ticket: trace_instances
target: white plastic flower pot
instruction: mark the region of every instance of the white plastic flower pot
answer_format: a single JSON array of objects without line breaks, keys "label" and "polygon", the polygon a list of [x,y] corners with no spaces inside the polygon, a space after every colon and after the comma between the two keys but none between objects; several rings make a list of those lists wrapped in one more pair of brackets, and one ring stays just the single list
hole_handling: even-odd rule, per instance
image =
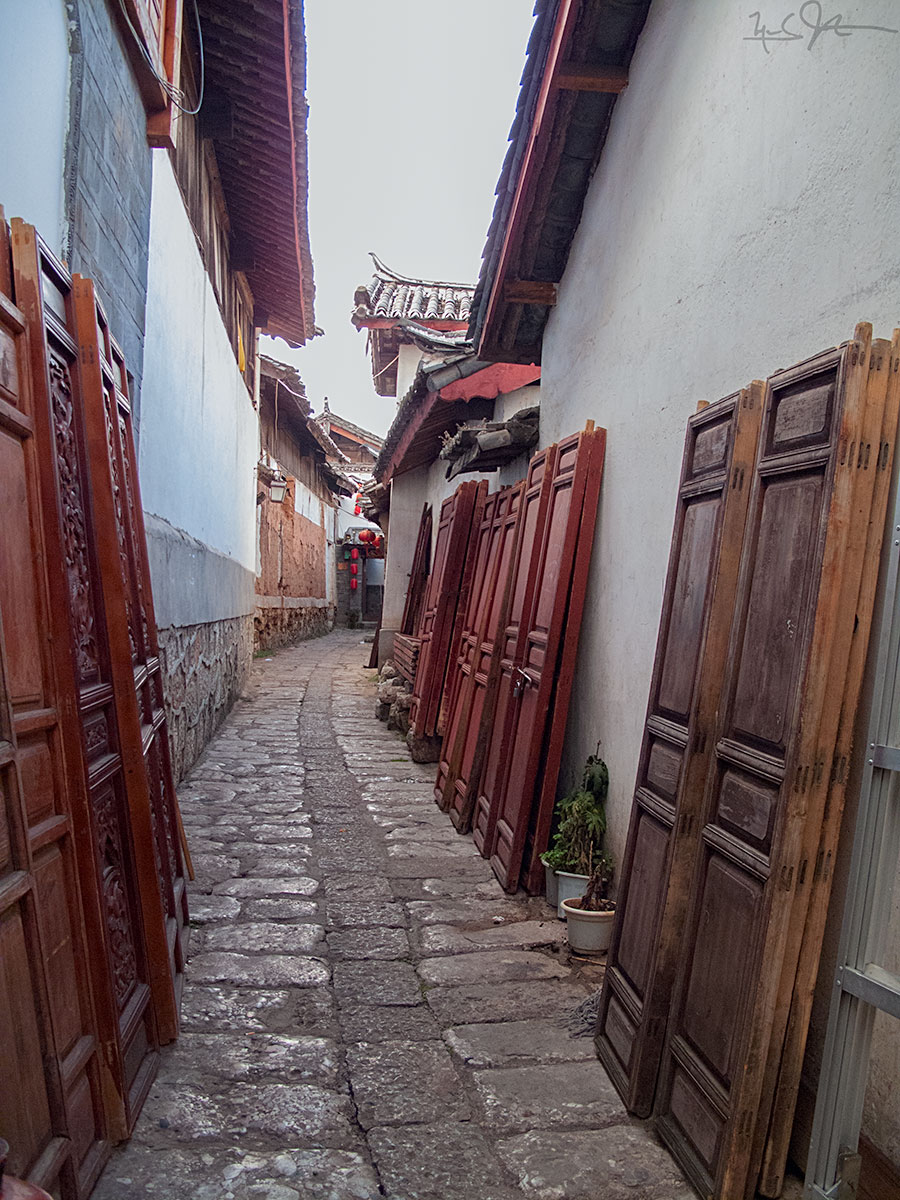
[{"label": "white plastic flower pot", "polygon": [[568,941],[571,949],[577,953],[596,954],[605,952],[609,947],[615,915],[615,911],[602,912],[582,911],[579,906],[581,897],[573,899],[566,899],[561,902],[567,922]]},{"label": "white plastic flower pot", "polygon": [[559,919],[566,920],[566,915],[563,909],[563,901],[572,898],[580,898],[586,890],[590,876],[559,871],[556,873],[557,883],[557,910]]},{"label": "white plastic flower pot", "polygon": [[547,902],[551,907],[558,907],[559,902],[558,895],[558,886],[557,873],[545,863],[545,894]]}]

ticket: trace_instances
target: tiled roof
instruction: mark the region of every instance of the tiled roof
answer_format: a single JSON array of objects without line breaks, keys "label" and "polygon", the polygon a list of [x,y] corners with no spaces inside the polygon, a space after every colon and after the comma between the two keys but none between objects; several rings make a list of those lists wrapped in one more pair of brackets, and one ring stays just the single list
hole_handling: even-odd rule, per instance
[{"label": "tiled roof", "polygon": [[354,295],[355,308],[351,318],[354,324],[360,327],[372,320],[393,320],[410,319],[418,321],[468,322],[475,289],[474,285],[426,280],[401,275],[387,267],[376,255],[371,254],[376,271],[369,284],[359,286]]}]

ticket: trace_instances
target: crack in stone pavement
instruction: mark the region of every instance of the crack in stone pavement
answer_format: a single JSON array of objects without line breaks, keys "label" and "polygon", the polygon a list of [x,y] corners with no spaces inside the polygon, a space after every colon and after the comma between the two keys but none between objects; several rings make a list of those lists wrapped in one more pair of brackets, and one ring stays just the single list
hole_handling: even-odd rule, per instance
[{"label": "crack in stone pavement", "polygon": [[597,969],[569,960],[562,925],[541,898],[507,897],[468,837],[460,837],[433,802],[434,767],[412,764],[403,742],[375,719],[375,673],[364,668],[369,651],[358,632],[342,630],[255,661],[250,685],[178,790],[197,875],[190,897],[192,928],[180,1040],[162,1051],[160,1069],[130,1142],[116,1151],[94,1194],[96,1200],[190,1197],[194,1200],[509,1200],[686,1200],[694,1195],[649,1129],[627,1115],[586,1038],[570,1038],[560,1021],[598,985]]}]

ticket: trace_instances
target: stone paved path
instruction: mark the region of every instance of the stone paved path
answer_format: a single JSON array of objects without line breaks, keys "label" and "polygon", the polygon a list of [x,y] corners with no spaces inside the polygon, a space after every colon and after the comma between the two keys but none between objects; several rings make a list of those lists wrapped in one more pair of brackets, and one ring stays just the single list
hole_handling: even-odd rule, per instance
[{"label": "stone paved path", "polygon": [[460,838],[432,802],[433,768],[412,764],[403,743],[374,719],[374,674],[361,667],[369,654],[358,633],[342,631],[255,663],[251,695],[239,703],[179,793],[197,874],[191,900],[193,930],[180,1040],[168,1050],[132,1141],[115,1154],[95,1193],[95,1200],[251,1200],[516,1200],[688,1200],[693,1194],[647,1129],[628,1118],[586,1039],[571,1039],[558,1022],[596,987],[596,978],[569,963],[562,926],[542,901],[506,897],[468,838]]}]

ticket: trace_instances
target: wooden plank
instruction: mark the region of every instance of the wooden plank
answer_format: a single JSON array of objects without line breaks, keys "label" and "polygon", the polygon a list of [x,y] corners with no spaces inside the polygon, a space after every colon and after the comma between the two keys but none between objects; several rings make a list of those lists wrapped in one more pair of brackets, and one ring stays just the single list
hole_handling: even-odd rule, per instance
[{"label": "wooden plank", "polygon": [[596,66],[564,60],[557,68],[553,78],[553,86],[561,89],[616,94],[621,93],[628,85],[628,69],[605,66]]},{"label": "wooden plank", "polygon": [[473,751],[473,764],[482,764],[471,769],[471,785],[477,789],[473,814],[473,841],[485,858],[491,853],[499,808],[499,795],[511,745],[514,677],[522,661],[523,647],[522,634],[528,597],[533,595],[540,562],[540,545],[546,523],[559,446],[555,443],[532,456],[520,505],[519,528],[513,556],[505,618],[501,622],[495,643],[494,658],[493,694],[490,703],[486,700],[484,712],[478,726],[478,739]]},{"label": "wooden plank", "polygon": [[548,847],[559,772],[565,737],[571,693],[575,673],[582,619],[586,598],[606,446],[606,431],[598,428],[589,438],[587,476],[574,558],[572,577],[563,625],[562,643],[551,707],[548,714],[540,784],[528,830],[523,878],[525,888],[533,894],[540,893],[545,886],[545,872],[540,856]]},{"label": "wooden plank", "polygon": [[[811,812],[804,841],[803,870],[798,878],[773,1032],[756,1138],[767,1137],[759,1186],[761,1195],[775,1197],[781,1195],[825,928],[846,793],[858,701],[864,675],[879,573],[900,407],[900,330],[894,332],[893,343],[873,341],[868,384],[868,407],[872,423],[881,415],[881,430],[869,429],[862,452],[870,467],[857,472],[857,510],[854,519],[865,532],[859,576],[858,596],[841,600],[856,615],[827,797],[821,821]],[[764,1114],[772,1113],[767,1126]]]},{"label": "wooden plank", "polygon": [[712,405],[703,402],[688,423],[661,617],[629,830],[618,882],[616,920],[609,953],[595,1041],[599,1055],[630,1111],[646,1118],[652,1109],[672,988],[680,954],[703,792],[713,745],[722,674],[728,646],[753,469],[761,421],[764,385],[759,382]]},{"label": "wooden plank", "polygon": [[752,1183],[753,1138],[791,909],[791,893],[800,868],[804,821],[826,790],[842,689],[836,694],[829,687],[846,672],[845,642],[839,611],[842,571],[847,555],[859,440],[863,428],[871,330],[861,325],[853,342],[772,377],[768,382],[762,435],[756,464],[714,750],[707,783],[682,957],[667,1036],[657,1108],[659,1132],[697,1188],[729,1197],[743,1196]]}]

